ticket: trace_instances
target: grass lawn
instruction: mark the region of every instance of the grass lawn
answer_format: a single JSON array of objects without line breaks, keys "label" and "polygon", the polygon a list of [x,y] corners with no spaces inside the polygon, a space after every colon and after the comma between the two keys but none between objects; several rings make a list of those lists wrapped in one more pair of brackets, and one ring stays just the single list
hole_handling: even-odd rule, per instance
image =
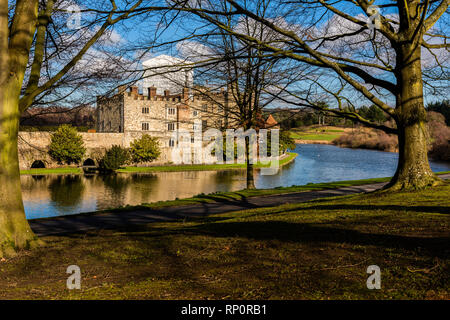
[{"label": "grass lawn", "polygon": [[307,140],[326,141],[330,142],[339,137],[346,131],[342,128],[327,126],[319,126],[321,127],[314,126],[310,127],[298,128],[291,129],[290,134],[293,139],[300,140]]},{"label": "grass lawn", "polygon": [[[155,223],[136,227],[57,236],[45,237],[46,246],[29,252],[21,252],[14,258],[0,262],[0,299],[9,299],[222,299],[450,299],[450,253],[448,244],[450,240],[450,184],[424,191],[387,194],[369,194],[331,198],[304,203],[215,215],[205,218],[166,223]],[[66,267],[77,264],[82,272],[82,290],[66,290]],[[367,267],[375,264],[381,268],[381,290],[366,289]]]},{"label": "grass lawn", "polygon": [[67,167],[63,168],[47,168],[37,169],[21,170],[20,173],[22,175],[36,175],[57,174],[79,174],[83,173],[82,169],[74,167]]},{"label": "grass lawn", "polygon": [[335,134],[329,134],[325,133],[321,134],[320,133],[316,134],[303,134],[295,133],[295,132],[291,134],[291,136],[293,139],[302,140],[315,140],[332,141],[340,136],[341,135]]},{"label": "grass lawn", "polygon": [[[241,170],[246,170],[246,164],[212,164],[210,165],[176,165],[160,166],[138,167],[124,167],[116,171],[118,172],[126,173],[145,172],[168,172],[191,171],[209,171],[228,170],[232,170],[236,169]],[[280,160],[279,165],[280,167],[294,160],[299,154],[290,152],[286,157]],[[254,165],[254,168],[258,168],[269,167],[270,165],[266,164],[258,163]]]}]

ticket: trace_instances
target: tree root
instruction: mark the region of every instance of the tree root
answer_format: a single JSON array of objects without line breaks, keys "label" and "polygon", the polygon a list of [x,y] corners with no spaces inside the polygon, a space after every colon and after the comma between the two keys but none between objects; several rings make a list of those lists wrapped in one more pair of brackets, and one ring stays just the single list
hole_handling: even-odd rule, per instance
[{"label": "tree root", "polygon": [[33,238],[33,239],[25,241],[26,242],[22,245],[18,246],[11,241],[3,241],[3,243],[0,243],[0,259],[3,258],[12,258],[16,256],[20,250],[32,250],[40,247],[45,246],[45,242],[41,240],[36,237]]},{"label": "tree root", "polygon": [[382,193],[386,192],[386,193],[390,192],[403,191],[413,191],[422,190],[433,187],[441,186],[446,184],[446,182],[435,175],[431,175],[420,179],[407,179],[409,178],[401,179],[394,179],[389,183],[382,189],[379,191]]}]

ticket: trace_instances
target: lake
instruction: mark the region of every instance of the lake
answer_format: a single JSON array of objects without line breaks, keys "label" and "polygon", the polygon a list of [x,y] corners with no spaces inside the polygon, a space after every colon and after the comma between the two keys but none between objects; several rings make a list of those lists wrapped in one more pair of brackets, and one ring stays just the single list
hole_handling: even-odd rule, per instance
[{"label": "lake", "polygon": [[[21,178],[25,211],[28,219],[32,219],[82,213],[128,205],[136,205],[144,203],[190,197],[202,193],[210,193],[220,191],[236,191],[246,187],[245,171],[211,171],[141,173],[137,174],[123,173],[109,176],[93,175],[51,175],[39,176],[23,175]],[[294,151],[299,154],[295,161],[283,167],[278,174],[271,176],[263,176],[257,173],[255,179],[257,188],[272,188],[280,186],[302,185],[312,183],[362,179],[393,176],[396,169],[398,154],[371,150],[341,148],[331,145],[298,145]],[[450,171],[450,162],[431,162],[432,171]]]}]

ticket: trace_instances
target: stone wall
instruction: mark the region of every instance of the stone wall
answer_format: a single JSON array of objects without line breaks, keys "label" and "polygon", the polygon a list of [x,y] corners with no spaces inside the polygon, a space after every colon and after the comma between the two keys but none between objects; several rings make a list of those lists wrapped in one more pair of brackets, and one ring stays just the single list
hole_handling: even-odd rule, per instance
[{"label": "stone wall", "polygon": [[97,131],[100,132],[123,132],[124,125],[123,122],[123,114],[124,98],[123,94],[119,94],[110,98],[98,97],[97,100]]},{"label": "stone wall", "polygon": [[[51,139],[51,133],[47,132],[19,132],[19,162],[21,170],[26,170],[31,168],[34,161],[42,161],[46,168],[52,168],[61,167],[48,155],[48,149]],[[85,146],[87,150],[82,162],[90,158],[96,162],[104,154],[107,149],[114,145],[118,145],[128,149],[132,141],[141,137],[146,132],[131,132],[127,133],[79,133],[83,138]],[[161,152],[161,157],[150,164],[162,164],[170,162],[171,156],[170,148],[165,147],[167,138],[160,138]]]}]

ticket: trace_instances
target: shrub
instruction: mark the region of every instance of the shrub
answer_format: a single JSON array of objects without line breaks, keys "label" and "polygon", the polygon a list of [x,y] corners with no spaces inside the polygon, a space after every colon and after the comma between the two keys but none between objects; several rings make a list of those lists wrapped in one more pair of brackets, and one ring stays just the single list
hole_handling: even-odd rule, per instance
[{"label": "shrub", "polygon": [[[281,155],[285,153],[288,149],[292,150],[296,148],[295,141],[291,136],[289,132],[290,131],[280,130],[279,133],[279,155]],[[271,149],[272,149],[271,140],[271,135],[270,130],[267,135],[267,154],[268,156],[272,156]]]},{"label": "shrub", "polygon": [[128,150],[117,145],[113,145],[109,150],[107,150],[103,158],[99,160],[99,166],[101,171],[105,172],[109,172],[114,171],[118,169],[129,161],[129,154]]},{"label": "shrub", "polygon": [[444,116],[440,113],[434,112],[428,112],[428,125],[430,137],[430,149],[429,153],[432,158],[438,160],[443,160],[450,161],[450,128],[446,124]]},{"label": "shrub", "polygon": [[56,160],[59,164],[65,163],[69,164],[74,163],[79,163],[83,157],[86,151],[83,141],[82,137],[78,134],[76,129],[70,125],[61,125],[51,136],[51,142],[49,148],[49,153],[52,158]]},{"label": "shrub", "polygon": [[161,153],[159,145],[158,139],[145,134],[139,139],[134,140],[131,144],[131,148],[130,149],[132,161],[136,163],[146,162],[150,162],[155,160],[159,157]]},{"label": "shrub", "polygon": [[280,133],[280,148],[283,154],[284,153],[289,149],[292,150],[296,148],[295,140],[293,139],[288,131],[281,130]]},{"label": "shrub", "polygon": [[[360,129],[350,133],[345,134],[334,140],[333,143],[342,147],[360,148],[375,149],[385,151],[398,151],[398,140],[396,135],[389,135],[379,130],[365,129]],[[427,117],[428,122],[427,124],[429,137],[428,141],[429,145],[429,154],[433,159],[450,161],[450,128],[446,125],[445,118],[441,113],[430,111]],[[392,123],[387,125],[393,126]]]},{"label": "shrub", "polygon": [[341,136],[332,142],[337,145],[342,147],[359,148],[374,149],[384,151],[394,152],[398,150],[398,140],[396,135],[390,135],[380,130],[378,130],[363,128],[364,129],[359,129],[349,133],[341,135]]}]

